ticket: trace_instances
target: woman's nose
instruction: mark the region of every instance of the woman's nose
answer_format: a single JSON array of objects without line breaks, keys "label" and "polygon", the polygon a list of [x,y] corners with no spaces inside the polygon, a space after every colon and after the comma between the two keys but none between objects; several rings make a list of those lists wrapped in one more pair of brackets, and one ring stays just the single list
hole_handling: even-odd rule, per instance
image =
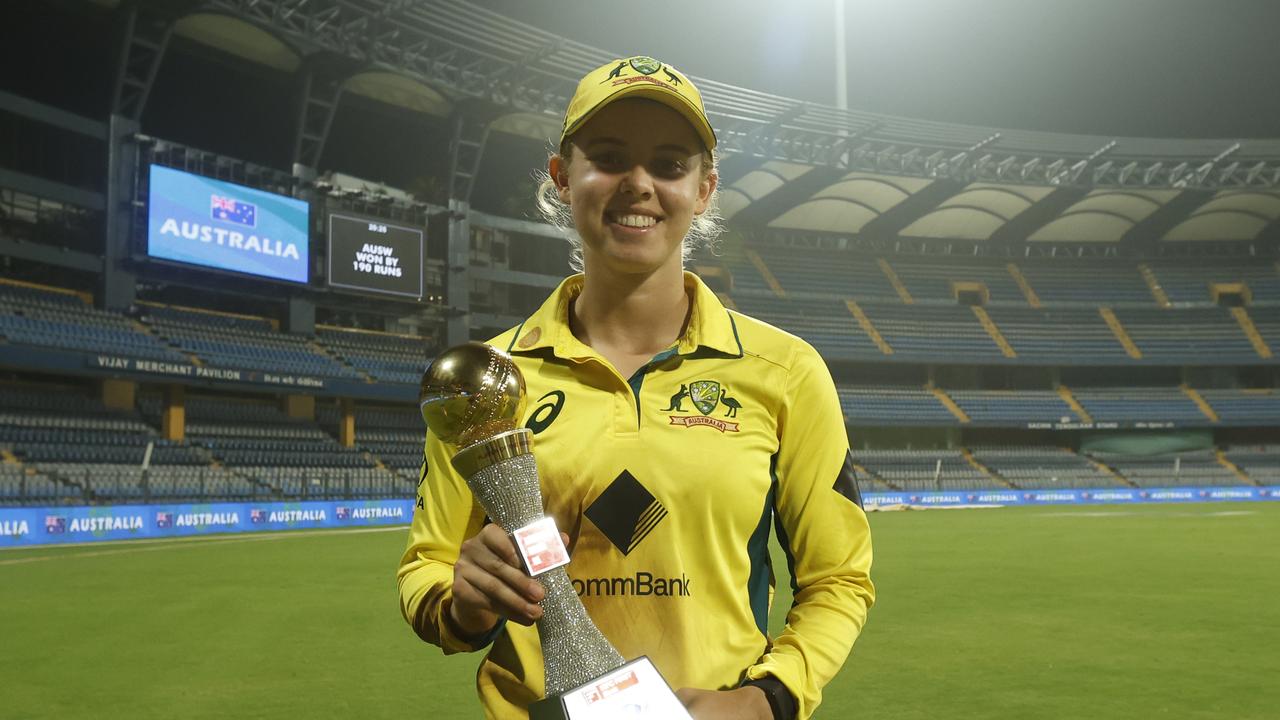
[{"label": "woman's nose", "polygon": [[643,166],[637,164],[624,174],[620,187],[621,191],[642,198],[647,198],[653,193],[653,186],[652,177]]}]

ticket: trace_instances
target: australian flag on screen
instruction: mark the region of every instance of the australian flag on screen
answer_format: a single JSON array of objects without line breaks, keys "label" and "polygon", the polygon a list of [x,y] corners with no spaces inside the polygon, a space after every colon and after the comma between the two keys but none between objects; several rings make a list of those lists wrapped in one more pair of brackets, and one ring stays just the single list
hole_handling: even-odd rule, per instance
[{"label": "australian flag on screen", "polygon": [[266,522],[268,518],[268,513],[266,510],[253,508],[250,512],[250,518],[251,522],[256,524]]},{"label": "australian flag on screen", "polygon": [[338,520],[343,520],[350,519],[351,515],[351,508],[344,506],[338,506],[335,513]]},{"label": "australian flag on screen", "polygon": [[172,512],[158,512],[156,515],[156,527],[162,529],[173,527],[173,523],[174,521]]},{"label": "australian flag on screen", "polygon": [[213,219],[239,224],[248,227],[256,227],[256,206],[250,203],[237,201],[235,199],[214,194],[211,198],[211,215]]},{"label": "australian flag on screen", "polygon": [[64,534],[66,531],[66,517],[60,516],[46,516],[46,532],[49,534]]}]

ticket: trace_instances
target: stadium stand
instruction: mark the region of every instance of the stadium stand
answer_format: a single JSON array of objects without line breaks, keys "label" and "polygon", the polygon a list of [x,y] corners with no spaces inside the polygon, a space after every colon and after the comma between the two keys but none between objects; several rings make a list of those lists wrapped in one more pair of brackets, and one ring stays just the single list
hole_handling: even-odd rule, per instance
[{"label": "stadium stand", "polygon": [[163,440],[157,433],[163,401],[158,393],[140,394],[138,411],[109,410],[94,398],[75,389],[48,386],[37,388],[6,388],[0,407],[0,448],[7,456],[0,478],[0,498],[15,504],[50,502],[196,501],[297,498],[405,497],[416,483],[416,462],[401,464],[407,470],[402,476],[380,466],[379,460],[357,450],[344,448],[312,422],[291,419],[267,402],[193,396],[186,401],[188,440]]},{"label": "stadium stand", "polygon": [[899,295],[873,258],[839,250],[821,249],[808,249],[802,254],[789,249],[770,247],[757,247],[740,255],[728,255],[725,264],[733,274],[736,289],[746,295],[777,296],[777,292],[765,278],[760,268],[771,274],[785,297],[850,298],[899,301]]},{"label": "stadium stand", "polygon": [[[375,459],[352,448],[344,448],[313,421],[289,417],[270,402],[249,399],[191,396],[186,399],[187,435],[191,443],[207,451],[211,459],[235,474],[250,481],[272,497],[326,499],[361,497],[403,497],[409,492],[405,480],[390,472]],[[139,404],[146,416],[158,419],[162,403],[158,394],[140,395]]]},{"label": "stadium stand", "polygon": [[1065,308],[1039,309],[1007,307],[991,307],[987,311],[1022,360],[1049,361],[1059,364],[1091,364],[1103,362],[1128,362],[1128,357],[1124,349],[1096,310]]},{"label": "stadium stand", "polygon": [[1208,404],[1213,408],[1223,424],[1250,426],[1280,425],[1280,396],[1272,389],[1204,389],[1198,391]]},{"label": "stadium stand", "polygon": [[1120,478],[1098,466],[1099,465],[1067,448],[998,446],[975,446],[971,449],[975,458],[1015,487],[1022,489],[1096,488],[1115,487],[1128,487]]},{"label": "stadium stand", "polygon": [[[151,498],[149,485],[186,497],[223,497],[222,491],[206,496],[199,481],[212,479],[213,472],[198,449],[185,442],[164,440],[137,412],[108,409],[99,400],[73,388],[48,386],[39,388],[6,387],[0,406],[0,446],[29,472],[27,486],[17,491],[18,496],[29,495],[34,489],[64,501],[114,501]],[[149,470],[141,468],[150,451]]]},{"label": "stadium stand", "polygon": [[1024,390],[1012,391],[971,390],[946,390],[947,394],[964,412],[973,424],[987,424],[999,426],[1017,425],[1027,423],[1078,422],[1082,420],[1055,391]]},{"label": "stadium stand", "polygon": [[925,450],[893,449],[889,450],[864,450],[856,453],[857,461],[875,477],[894,489],[909,491],[987,489],[1006,489],[1010,486],[977,467],[966,458],[966,451],[958,449],[933,449]]},{"label": "stadium stand", "polygon": [[952,262],[940,263],[894,260],[891,266],[916,303],[954,304],[956,300],[955,283],[979,283],[989,291],[989,305],[1024,305],[1026,301],[1020,289],[1003,264],[997,262],[956,264]]},{"label": "stadium stand", "polygon": [[113,353],[145,359],[186,362],[187,358],[152,335],[140,330],[122,314],[94,309],[81,295],[68,291],[0,282],[0,335],[10,344],[84,351],[98,353]]},{"label": "stadium stand", "polygon": [[1244,472],[1255,482],[1261,485],[1280,485],[1280,445],[1241,445],[1229,448],[1224,454],[1226,458],[1232,462]]},{"label": "stadium stand", "polygon": [[1280,304],[1280,273],[1272,262],[1249,263],[1204,261],[1195,263],[1163,261],[1153,261],[1148,264],[1173,306],[1206,306],[1216,304],[1211,292],[1211,285],[1243,283],[1250,292],[1253,305]]},{"label": "stadium stand", "polygon": [[1134,388],[1089,388],[1075,387],[1072,394],[1096,422],[1177,422],[1185,424],[1205,424],[1207,419],[1197,405],[1180,388],[1160,387]]},{"label": "stadium stand", "polygon": [[1151,307],[1155,304],[1152,294],[1134,265],[1121,261],[1087,261],[1066,260],[1058,262],[1037,261],[1020,263],[1019,266],[1028,283],[1035,290],[1044,306],[1096,307],[1100,305],[1127,305]]},{"label": "stadium stand", "polygon": [[954,424],[957,420],[951,413],[931,392],[921,387],[897,386],[858,386],[842,385],[837,388],[847,422],[854,425],[902,425],[913,426]]},{"label": "stadium stand", "polygon": [[[360,407],[355,410],[356,444],[364,451],[379,458],[388,469],[416,486],[423,459],[423,439],[421,415],[414,408],[402,407]],[[322,426],[336,428],[338,420],[337,410],[332,405],[317,408],[317,419]]]},{"label": "stadium stand", "polygon": [[1183,486],[1227,486],[1240,484],[1240,478],[1220,463],[1212,450],[1206,450],[1154,456],[1097,455],[1098,459],[1102,460],[1130,481],[1140,487]]},{"label": "stadium stand", "polygon": [[[733,300],[743,311],[792,330],[833,359],[922,361],[940,356],[977,363],[1027,362],[1061,364],[1143,363],[1166,364],[1193,363],[1212,356],[1215,362],[1251,363],[1270,357],[1258,347],[1280,337],[1280,318],[1273,308],[1255,307],[1247,311],[1210,307],[1207,281],[1200,302],[1182,301],[1190,292],[1180,273],[1169,272],[1181,284],[1174,294],[1180,299],[1174,310],[1159,307],[1137,267],[1120,262],[1023,262],[1019,268],[1041,307],[1031,307],[1008,267],[996,261],[964,260],[945,264],[896,259],[891,263],[841,250],[819,249],[800,253],[762,247],[724,259],[734,278]],[[1262,288],[1263,299],[1280,281],[1273,265],[1217,264],[1212,277],[1245,278]],[[989,294],[985,311],[994,330],[987,329],[979,311],[956,304],[955,283],[979,283]],[[1249,314],[1260,338],[1254,341],[1234,314]],[[866,320],[852,320],[846,300],[855,300]],[[892,281],[901,282],[902,292],[896,292]]]},{"label": "stadium stand", "polygon": [[277,332],[271,322],[264,318],[237,317],[189,309],[151,305],[145,305],[140,316],[141,321],[154,329],[157,335],[208,365],[264,371],[293,373],[315,376],[360,379],[360,374],[323,353],[303,337]]},{"label": "stadium stand", "polygon": [[1247,362],[1257,361],[1258,356],[1247,338],[1225,308],[1191,308],[1172,311],[1157,309],[1141,309],[1121,308],[1115,310],[1116,315],[1144,356],[1150,359],[1168,360],[1188,363],[1203,362],[1207,355],[1214,357],[1216,362],[1236,361]]},{"label": "stadium stand", "polygon": [[930,307],[925,314],[913,306],[898,304],[864,303],[862,308],[898,358],[924,360],[935,358],[942,347],[951,358],[977,362],[1000,362],[1005,360],[999,347],[968,307],[948,306]]},{"label": "stadium stand", "polygon": [[318,326],[316,335],[318,342],[338,359],[345,362],[374,381],[418,385],[421,375],[434,351],[424,338],[326,326]]},{"label": "stadium stand", "polygon": [[744,295],[735,300],[739,309],[745,313],[784,328],[808,341],[825,357],[833,358],[884,357],[883,353],[866,333],[862,331],[842,303],[831,300],[805,300],[771,301],[759,297]]},{"label": "stadium stand", "polygon": [[[1008,264],[997,259],[949,258],[944,262],[907,258],[874,256],[842,249],[806,248],[802,253],[790,248],[757,245],[725,256],[724,265],[733,275],[735,293],[781,297],[853,298],[862,301],[904,302],[906,298],[894,287],[893,279],[898,279],[912,303],[945,304],[956,301],[954,283],[980,283],[989,291],[989,306],[1027,306],[1027,300]],[[1123,260],[1094,260],[1067,258],[1060,260],[1033,259],[1020,261],[1016,267],[1040,304],[1051,307],[1095,307],[1102,305],[1153,309],[1160,305],[1137,263]],[[1218,259],[1195,263],[1169,261],[1144,263],[1173,307],[1207,307],[1216,304],[1209,288],[1215,284],[1243,284],[1249,289],[1253,305],[1280,304],[1280,272],[1273,263]],[[781,296],[765,275],[776,281]]]}]

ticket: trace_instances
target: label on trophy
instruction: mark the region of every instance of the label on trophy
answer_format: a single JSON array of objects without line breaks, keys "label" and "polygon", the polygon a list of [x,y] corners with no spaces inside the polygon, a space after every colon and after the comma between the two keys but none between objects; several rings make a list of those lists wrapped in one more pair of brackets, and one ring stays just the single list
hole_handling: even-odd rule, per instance
[{"label": "label on trophy", "polygon": [[562,700],[566,718],[572,720],[691,720],[690,715],[648,658],[643,656],[617,669],[563,695]]},{"label": "label on trophy", "polygon": [[514,531],[513,535],[521,553],[524,564],[531,576],[535,577],[546,572],[568,564],[570,560],[567,550],[553,518],[548,516]]}]

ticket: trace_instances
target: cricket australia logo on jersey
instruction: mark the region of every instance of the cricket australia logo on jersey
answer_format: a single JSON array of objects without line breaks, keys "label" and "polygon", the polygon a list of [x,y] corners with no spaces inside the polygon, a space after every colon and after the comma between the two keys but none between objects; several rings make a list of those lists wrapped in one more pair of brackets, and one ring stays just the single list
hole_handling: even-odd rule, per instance
[{"label": "cricket australia logo on jersey", "polygon": [[[715,380],[698,380],[687,384],[682,384],[677,392],[672,396],[668,407],[664,408],[664,412],[685,412],[683,405],[686,399],[702,415],[669,415],[671,424],[686,427],[711,427],[723,432],[739,432],[739,423],[721,418],[735,418],[742,405],[736,398],[730,396],[728,388]],[[723,406],[724,411],[719,418],[715,416]]]}]

